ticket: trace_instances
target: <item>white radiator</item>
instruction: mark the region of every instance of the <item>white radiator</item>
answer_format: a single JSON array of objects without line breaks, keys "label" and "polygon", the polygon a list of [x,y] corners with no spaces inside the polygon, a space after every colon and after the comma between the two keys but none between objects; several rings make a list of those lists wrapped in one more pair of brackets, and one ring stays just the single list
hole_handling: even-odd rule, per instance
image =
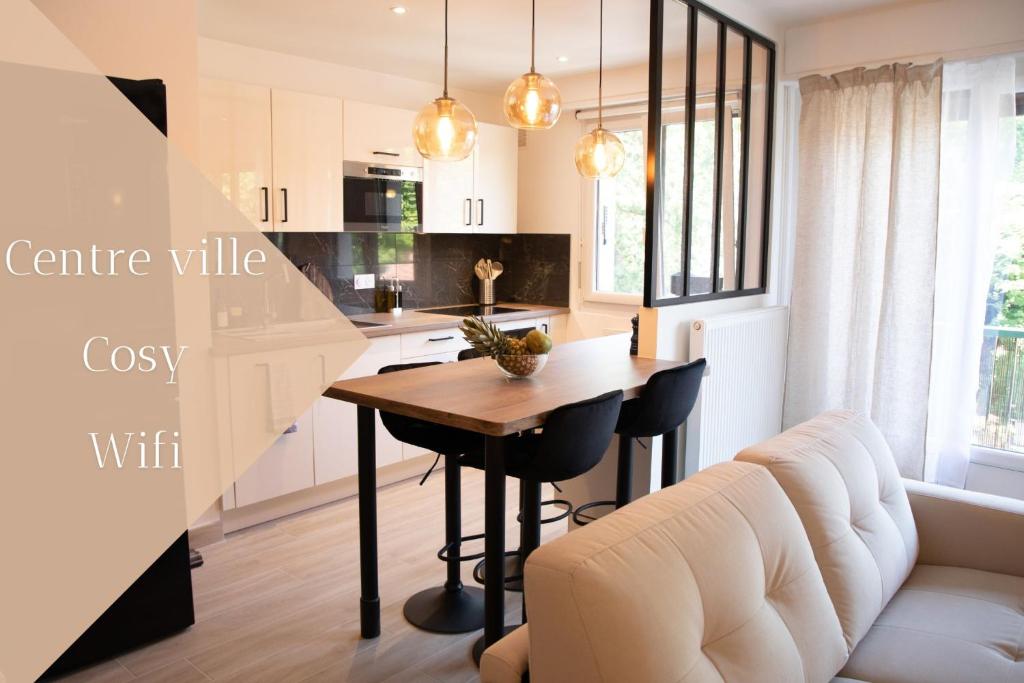
[{"label": "white radiator", "polygon": [[781,429],[788,329],[788,308],[779,306],[692,321],[690,336],[690,359],[707,358],[709,372],[703,381],[699,399],[693,413],[687,423],[686,456],[687,474],[733,458],[741,449],[777,434]]}]

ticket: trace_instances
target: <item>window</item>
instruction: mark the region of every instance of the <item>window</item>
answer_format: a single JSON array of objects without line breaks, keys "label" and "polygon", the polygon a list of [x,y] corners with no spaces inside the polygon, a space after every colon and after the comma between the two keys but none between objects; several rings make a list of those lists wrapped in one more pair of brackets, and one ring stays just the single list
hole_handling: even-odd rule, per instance
[{"label": "window", "polygon": [[614,178],[600,180],[597,184],[592,240],[593,246],[593,274],[587,299],[602,299],[601,295],[626,295],[637,301],[643,290],[645,210],[645,146],[642,125],[635,121],[618,125],[607,126],[622,140],[627,154],[623,170]]},{"label": "window", "polygon": [[998,227],[993,273],[985,313],[985,332],[980,365],[980,378],[974,432],[974,444],[985,447],[1024,453],[1024,93],[1018,93],[1016,99],[1015,135],[1016,147],[1013,174]]},{"label": "window", "polygon": [[775,52],[775,44],[696,0],[663,0],[655,17],[656,25],[651,44],[651,91],[648,104],[648,177],[645,206],[655,207],[645,219],[644,305],[651,307],[717,298],[763,293],[766,289]]}]

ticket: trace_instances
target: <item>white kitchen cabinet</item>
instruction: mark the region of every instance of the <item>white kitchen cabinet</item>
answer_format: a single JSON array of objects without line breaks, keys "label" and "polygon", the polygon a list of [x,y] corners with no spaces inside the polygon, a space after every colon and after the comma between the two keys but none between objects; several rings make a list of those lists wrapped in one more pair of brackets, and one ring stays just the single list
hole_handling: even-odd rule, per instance
[{"label": "white kitchen cabinet", "polygon": [[235,482],[235,503],[239,506],[248,505],[312,487],[314,483],[313,443],[314,439],[312,409],[295,420],[296,432],[282,434]]},{"label": "white kitchen cabinet", "polygon": [[271,216],[272,161],[271,144],[271,92],[268,87],[204,79],[200,83],[200,165],[203,172],[213,185],[254,224],[264,230],[271,230],[273,226]]},{"label": "white kitchen cabinet", "polygon": [[343,172],[342,103],[340,99],[274,89],[271,94],[273,125],[272,135],[274,194],[274,226],[277,231],[335,231],[343,228],[342,200]]},{"label": "white kitchen cabinet", "polygon": [[475,153],[474,180],[473,226],[475,232],[496,233],[515,233],[517,221],[517,175],[518,139],[516,130],[506,126],[481,123]]},{"label": "white kitchen cabinet", "polygon": [[[317,400],[314,409],[314,441],[315,483],[318,485],[357,474],[357,410],[355,405],[333,399],[322,398]],[[402,362],[400,338],[396,335],[371,339],[371,345],[339,379],[348,379],[376,374],[379,368]],[[382,466],[400,461],[403,456],[402,444],[393,438],[385,429],[380,419],[379,412],[375,411],[377,424],[375,432],[377,465]]]},{"label": "white kitchen cabinet", "polygon": [[[295,420],[296,431],[285,433],[292,423],[267,415],[267,407],[282,402],[281,414],[292,415],[295,408],[290,379],[304,376],[313,381],[320,381],[321,365],[306,358],[279,352],[268,352],[230,357],[228,364],[230,379],[231,440],[234,452],[235,502],[239,507],[259,502],[311,487],[314,483],[313,460],[313,426],[311,409]],[[272,444],[251,464],[240,459],[240,454],[251,455],[268,443]]]},{"label": "white kitchen cabinet", "polygon": [[417,112],[413,111],[346,100],[344,106],[344,138],[345,160],[421,167],[424,161],[416,149],[413,140],[412,131]]},{"label": "white kitchen cabinet", "polygon": [[423,197],[424,204],[423,232],[473,233],[474,154],[470,154],[466,159],[456,162],[424,160]]},{"label": "white kitchen cabinet", "polygon": [[479,123],[477,144],[469,158],[458,162],[437,162],[428,160],[424,161],[424,232],[515,233],[516,225],[518,147],[516,131],[510,127]]}]

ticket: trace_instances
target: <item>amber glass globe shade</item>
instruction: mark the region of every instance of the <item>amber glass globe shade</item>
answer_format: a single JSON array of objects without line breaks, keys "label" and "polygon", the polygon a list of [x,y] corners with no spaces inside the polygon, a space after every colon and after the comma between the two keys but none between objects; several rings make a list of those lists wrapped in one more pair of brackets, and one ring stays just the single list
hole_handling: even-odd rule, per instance
[{"label": "amber glass globe shade", "polygon": [[506,91],[504,99],[504,111],[509,124],[518,129],[549,129],[557,123],[562,110],[560,92],[551,80],[539,73],[531,72],[523,75],[511,83]]},{"label": "amber glass globe shade", "polygon": [[625,151],[621,140],[614,134],[602,128],[598,127],[581,137],[578,141],[575,148],[575,163],[580,174],[588,178],[608,178],[614,176],[622,169],[625,159]]},{"label": "amber glass globe shade", "polygon": [[414,124],[413,135],[416,148],[424,158],[439,161],[457,161],[467,158],[473,149],[477,138],[477,122],[471,111],[456,100],[446,97],[441,97],[426,105],[418,114]]}]

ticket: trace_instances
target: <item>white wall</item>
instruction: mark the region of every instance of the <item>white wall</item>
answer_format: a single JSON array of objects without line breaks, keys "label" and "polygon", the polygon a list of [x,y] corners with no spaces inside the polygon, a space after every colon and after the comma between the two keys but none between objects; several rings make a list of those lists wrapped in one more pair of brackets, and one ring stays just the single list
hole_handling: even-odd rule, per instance
[{"label": "white wall", "polygon": [[[441,94],[440,73],[438,83],[433,83],[410,79],[206,38],[199,38],[199,72],[202,77],[248,83],[349,99],[414,110],[418,110]],[[481,121],[496,123],[504,122],[499,93],[487,94],[463,90],[453,87],[450,94],[465,103]]]},{"label": "white wall", "polygon": [[791,77],[820,73],[830,73],[849,68],[901,61],[926,62],[937,58],[960,59],[1004,52],[1024,50],[1024,2],[1020,0],[934,0],[919,2],[908,2],[789,28],[785,34],[785,73]]}]

